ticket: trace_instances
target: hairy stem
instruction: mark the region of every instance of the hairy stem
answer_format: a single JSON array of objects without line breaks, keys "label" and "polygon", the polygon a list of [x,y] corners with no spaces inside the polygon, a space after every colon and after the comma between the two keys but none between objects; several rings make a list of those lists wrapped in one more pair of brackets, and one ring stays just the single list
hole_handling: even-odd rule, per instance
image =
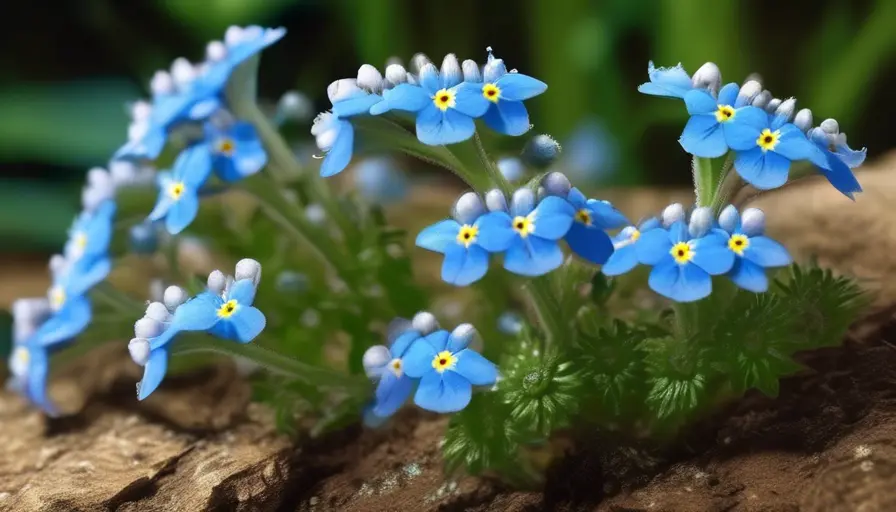
[{"label": "hairy stem", "polygon": [[693,157],[692,165],[693,175],[693,180],[695,187],[695,193],[697,206],[709,206],[713,203],[716,187],[713,168],[712,159],[699,157]]}]

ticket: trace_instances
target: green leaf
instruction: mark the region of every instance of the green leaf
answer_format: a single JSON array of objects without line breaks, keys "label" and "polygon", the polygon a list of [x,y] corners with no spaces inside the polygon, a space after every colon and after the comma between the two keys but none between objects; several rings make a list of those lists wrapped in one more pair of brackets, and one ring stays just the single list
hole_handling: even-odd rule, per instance
[{"label": "green leaf", "polygon": [[504,379],[501,384],[504,402],[511,407],[510,417],[519,430],[531,432],[540,437],[548,437],[553,430],[568,424],[570,418],[576,411],[579,400],[577,390],[579,379],[571,370],[572,364],[555,356],[542,357],[532,346],[537,346],[533,341],[520,343],[521,350],[507,358],[505,363],[501,366]]},{"label": "green leaf", "polygon": [[711,371],[706,356],[707,349],[689,339],[670,337],[647,339],[639,347],[647,353],[645,360],[650,388],[646,399],[646,403],[657,419],[670,425],[679,424],[692,417],[705,405],[708,392],[707,385]]}]

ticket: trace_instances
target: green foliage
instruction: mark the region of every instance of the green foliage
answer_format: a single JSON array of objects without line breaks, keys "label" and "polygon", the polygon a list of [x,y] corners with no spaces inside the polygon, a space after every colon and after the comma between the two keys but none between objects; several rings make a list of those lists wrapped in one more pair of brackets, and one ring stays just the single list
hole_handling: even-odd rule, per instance
[{"label": "green foliage", "polygon": [[562,360],[556,356],[542,356],[532,341],[521,341],[515,354],[507,358],[502,367],[504,379],[500,385],[504,402],[511,407],[510,417],[518,429],[530,432],[540,437],[547,437],[553,430],[567,425],[570,418],[577,412],[578,396],[577,390],[579,379],[572,373],[572,362]]},{"label": "green foliage", "polygon": [[647,353],[645,359],[649,389],[646,400],[647,407],[654,413],[656,421],[670,425],[674,425],[685,421],[705,403],[705,398],[710,390],[707,386],[710,369],[707,358],[707,349],[689,339],[669,336],[661,338],[647,339],[640,344],[641,349]]}]

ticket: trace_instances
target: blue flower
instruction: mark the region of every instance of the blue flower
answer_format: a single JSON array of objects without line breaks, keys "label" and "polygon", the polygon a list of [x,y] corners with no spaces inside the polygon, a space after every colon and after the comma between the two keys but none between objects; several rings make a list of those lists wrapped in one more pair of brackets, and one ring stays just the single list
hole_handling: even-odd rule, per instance
[{"label": "blue flower", "polygon": [[225,33],[224,43],[216,42],[208,44],[207,59],[201,72],[191,84],[189,92],[197,98],[213,98],[221,94],[233,72],[239,65],[256,55],[285,36],[286,32],[285,28],[265,28],[258,26],[250,26],[246,27],[230,26]]},{"label": "blue flower", "polygon": [[483,70],[483,76],[484,82],[481,87],[481,94],[491,104],[485,113],[483,119],[488,126],[499,133],[514,136],[519,136],[530,130],[529,116],[523,101],[541,94],[547,89],[547,84],[529,76],[513,71],[508,73],[502,59],[495,59],[489,46],[487,62]]},{"label": "blue flower", "polygon": [[639,92],[650,95],[677,98],[683,98],[693,87],[691,78],[680,63],[674,67],[670,68],[655,68],[653,61],[648,62],[648,72],[649,82],[643,84],[638,87]]},{"label": "blue flower", "polygon": [[732,144],[742,147],[756,141],[757,137],[753,136],[752,126],[767,122],[768,116],[763,110],[748,105],[745,98],[739,95],[740,88],[736,83],[730,83],[721,89],[716,100],[707,90],[697,89],[688,92],[684,97],[688,112],[691,116],[683,131],[679,141],[683,148],[689,153],[699,157],[713,158],[721,156],[727,153]]},{"label": "blue flower", "polygon": [[635,246],[639,262],[654,267],[650,274],[648,284],[655,292],[678,302],[690,302],[704,298],[711,293],[712,283],[711,276],[725,274],[731,269],[734,263],[734,254],[728,249],[726,237],[711,231],[699,238],[692,239],[688,232],[688,228],[684,221],[677,221],[668,229],[653,229],[642,233]]},{"label": "blue flower", "polygon": [[636,245],[643,233],[653,229],[661,228],[660,221],[654,216],[643,221],[637,226],[632,225],[624,228],[612,239],[614,250],[606,262],[602,267],[602,272],[606,275],[611,276],[615,276],[627,273],[637,266],[639,262],[636,247]]},{"label": "blue flower", "polygon": [[567,243],[572,251],[583,259],[595,264],[604,264],[614,251],[614,246],[606,230],[611,229],[616,229],[628,224],[628,220],[608,202],[586,198],[579,189],[572,187],[566,198],[574,209],[574,221],[565,237]]},{"label": "blue flower", "polygon": [[848,146],[845,133],[839,133],[839,127],[834,119],[828,119],[819,127],[811,128],[806,135],[824,154],[827,166],[817,166],[817,168],[834,187],[849,198],[854,199],[854,193],[863,191],[861,186],[851,170],[858,167],[864,162],[866,155],[866,149],[858,150],[853,150]]},{"label": "blue flower", "polygon": [[479,245],[489,252],[504,252],[504,268],[519,275],[538,276],[548,273],[562,265],[564,257],[557,241],[566,235],[572,226],[575,210],[566,199],[554,196],[545,197],[536,207],[534,194],[530,189],[524,188],[514,192],[509,211],[494,211],[483,216],[479,221]]},{"label": "blue flower", "polygon": [[781,244],[764,235],[764,212],[754,208],[746,209],[741,217],[734,206],[728,205],[719,217],[720,232],[727,238],[727,247],[737,257],[728,275],[736,285],[744,289],[758,293],[765,292],[768,288],[768,279],[765,272],[765,268],[786,266],[793,262],[789,254]]},{"label": "blue flower", "polygon": [[311,132],[315,137],[319,149],[326,153],[320,169],[320,175],[324,177],[332,176],[341,172],[345,169],[351,160],[354,146],[354,128],[349,119],[356,116],[367,114],[371,107],[381,101],[382,97],[359,87],[357,79],[343,79],[332,82],[328,88],[328,95],[332,105],[332,111],[319,114],[314,121]]},{"label": "blue flower", "polygon": [[448,55],[443,62],[441,74],[432,63],[426,63],[422,68],[416,84],[402,83],[384,92],[383,100],[370,108],[371,115],[379,115],[392,110],[398,110],[416,113],[416,133],[419,140],[427,145],[438,145],[458,143],[470,138],[475,132],[474,118],[482,117],[492,104],[485,96],[480,83],[462,81],[463,75],[456,59],[453,55]]},{"label": "blue flower", "polygon": [[172,234],[178,234],[192,222],[198,213],[199,205],[199,190],[206,181],[212,170],[212,157],[208,143],[198,143],[183,150],[174,163],[172,172],[162,172],[158,174],[157,180],[160,191],[156,205],[147,218],[151,221],[156,221],[164,219],[167,230]]},{"label": "blue flower", "polygon": [[795,125],[787,121],[787,116],[779,116],[769,115],[756,107],[747,107],[738,112],[739,121],[733,124],[737,129],[727,137],[729,147],[736,151],[734,166],[739,175],[746,181],[758,189],[763,190],[780,187],[787,182],[791,161],[808,160],[817,166],[827,168],[828,162],[823,152]]},{"label": "blue flower", "polygon": [[129,348],[133,359],[144,367],[144,375],[138,390],[138,399],[142,400],[149,396],[161,383],[167,370],[170,343],[178,333],[195,331],[206,332],[217,337],[242,343],[249,343],[262,332],[266,324],[265,314],[253,306],[260,269],[257,262],[253,262],[258,268],[258,274],[241,279],[238,265],[237,279],[221,290],[225,280],[222,273],[215,271],[209,278],[210,289],[177,306],[169,318],[162,314],[147,309],[147,315],[135,325],[136,338],[131,341]]},{"label": "blue flower", "polygon": [[481,227],[482,221],[486,218],[485,209],[479,196],[473,192],[468,192],[458,199],[453,210],[454,218],[441,221],[422,230],[417,237],[416,246],[445,255],[441,275],[444,281],[457,286],[465,286],[477,281],[485,275],[488,269],[489,255],[484,245],[489,234]]},{"label": "blue flower", "polygon": [[241,122],[229,123],[222,127],[217,126],[213,123],[206,123],[206,140],[211,147],[212,165],[217,176],[224,181],[235,182],[257,173],[267,164],[267,155],[254,127],[251,123]]},{"label": "blue flower", "polygon": [[444,330],[437,331],[413,342],[404,357],[404,371],[410,378],[419,378],[420,382],[414,398],[416,404],[423,409],[440,413],[456,412],[465,408],[471,400],[473,386],[490,386],[495,384],[498,374],[496,366],[478,353],[468,347],[475,334],[475,330],[470,324],[463,324],[450,333]]},{"label": "blue flower", "polygon": [[[111,199],[104,200],[92,210],[86,210],[79,214],[69,231],[69,237],[66,243],[64,252],[69,264],[84,262],[85,268],[90,266],[99,259],[107,259],[109,246],[112,238],[114,217],[117,209],[115,202]],[[83,288],[85,290],[93,286],[95,282]]]}]

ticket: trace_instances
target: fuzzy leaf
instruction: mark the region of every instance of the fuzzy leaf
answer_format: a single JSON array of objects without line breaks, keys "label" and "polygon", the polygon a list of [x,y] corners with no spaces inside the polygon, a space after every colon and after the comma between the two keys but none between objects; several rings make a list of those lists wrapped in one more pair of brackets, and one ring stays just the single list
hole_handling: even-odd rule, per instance
[{"label": "fuzzy leaf", "polygon": [[690,339],[684,340],[671,337],[644,340],[639,347],[647,352],[646,358],[648,381],[650,388],[645,402],[654,413],[657,419],[672,424],[679,423],[691,417],[704,405],[708,390],[707,385],[711,371],[707,362],[707,349]]},{"label": "fuzzy leaf", "polygon": [[577,396],[578,378],[571,370],[571,363],[562,361],[556,357],[542,358],[530,351],[510,357],[502,367],[505,377],[500,386],[506,404],[511,407],[510,414],[511,421],[521,430],[530,431],[541,437],[548,437],[553,430],[566,425],[571,415],[575,413],[579,401]]}]

